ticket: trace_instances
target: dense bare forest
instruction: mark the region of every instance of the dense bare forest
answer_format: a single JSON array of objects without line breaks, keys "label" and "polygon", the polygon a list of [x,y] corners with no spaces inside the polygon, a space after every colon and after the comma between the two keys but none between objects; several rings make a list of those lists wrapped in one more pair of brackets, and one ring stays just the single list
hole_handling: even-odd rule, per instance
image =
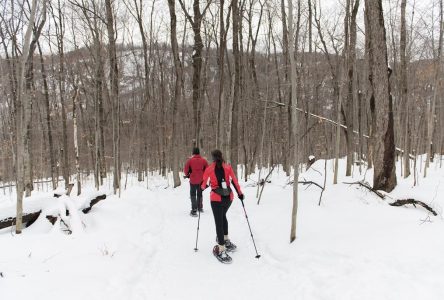
[{"label": "dense bare forest", "polygon": [[[396,185],[395,160],[403,160],[402,174],[416,182],[417,169],[427,170],[430,161],[443,154],[444,96],[442,81],[443,7],[442,0],[419,1],[343,0],[333,5],[322,0],[277,1],[267,0],[214,1],[192,0],[145,1],[139,0],[7,0],[0,3],[0,189],[15,186],[18,192],[17,231],[20,232],[21,197],[31,195],[36,182],[50,180],[54,189],[61,184],[68,190],[71,183],[77,184],[79,193],[83,179],[93,175],[96,188],[103,184],[105,178],[112,177],[115,194],[125,187],[125,174],[136,173],[141,182],[154,169],[164,175],[172,171],[175,186],[180,185],[179,170],[195,145],[206,154],[219,147],[231,164],[240,166],[238,170],[245,180],[257,167],[280,167],[297,181],[297,169],[306,167],[316,159],[347,157],[346,169],[335,168],[336,180],[338,171],[350,175],[353,168],[363,172],[368,168],[374,168],[373,188],[390,192]],[[421,153],[428,156],[424,165],[416,159]],[[296,219],[297,201],[295,197],[293,214]]]}]

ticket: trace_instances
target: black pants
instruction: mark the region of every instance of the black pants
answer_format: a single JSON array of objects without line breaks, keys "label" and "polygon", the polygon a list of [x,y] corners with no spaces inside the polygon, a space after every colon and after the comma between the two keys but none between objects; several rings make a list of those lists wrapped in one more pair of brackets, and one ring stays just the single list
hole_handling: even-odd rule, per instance
[{"label": "black pants", "polygon": [[220,245],[224,245],[225,243],[224,239],[224,235],[228,235],[228,222],[226,216],[226,214],[231,204],[229,197],[222,197],[222,201],[220,202],[211,201],[211,205],[214,217],[216,229],[218,244]]},{"label": "black pants", "polygon": [[202,191],[200,185],[201,184],[190,184],[190,196],[191,200],[192,210],[202,209]]}]

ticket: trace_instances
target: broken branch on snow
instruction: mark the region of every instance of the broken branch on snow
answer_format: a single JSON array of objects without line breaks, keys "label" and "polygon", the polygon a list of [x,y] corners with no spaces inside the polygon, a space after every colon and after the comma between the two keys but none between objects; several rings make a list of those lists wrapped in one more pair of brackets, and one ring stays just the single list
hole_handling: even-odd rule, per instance
[{"label": "broken branch on snow", "polygon": [[[423,207],[430,212],[435,216],[437,216],[438,215],[436,211],[431,207],[427,204],[421,201],[413,199],[409,198],[411,199],[400,199],[395,201],[391,203],[388,204],[391,206],[397,206],[397,207],[406,205],[411,204],[416,208],[416,205],[419,205]],[[383,194],[380,191],[373,189],[367,182],[357,181],[359,182],[355,182],[347,183],[349,182],[344,182],[344,184],[353,185],[358,185],[374,193],[380,198],[384,200],[385,200],[385,195]]]}]

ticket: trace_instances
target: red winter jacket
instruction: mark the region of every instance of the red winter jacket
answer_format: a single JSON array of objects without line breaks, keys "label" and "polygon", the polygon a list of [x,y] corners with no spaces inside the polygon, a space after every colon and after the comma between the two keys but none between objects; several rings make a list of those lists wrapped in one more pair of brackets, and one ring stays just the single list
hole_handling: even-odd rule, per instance
[{"label": "red winter jacket", "polygon": [[186,163],[184,168],[184,172],[185,176],[190,177],[190,183],[193,184],[201,184],[203,176],[205,170],[208,166],[208,162],[203,158],[199,155],[194,155],[189,159],[188,159]]},{"label": "red winter jacket", "polygon": [[[212,163],[205,171],[203,177],[203,181],[201,187],[204,191],[207,186],[208,178],[210,181],[211,192],[210,195],[210,201],[221,202],[221,196],[213,191],[218,187],[218,181],[216,176],[215,169],[216,163]],[[231,166],[227,164],[223,163],[223,165],[225,176],[225,182],[227,183],[227,187],[230,187],[231,183],[232,182],[239,196],[243,194],[240,188],[240,186]],[[230,195],[230,200],[233,200],[234,196],[233,189]]]}]

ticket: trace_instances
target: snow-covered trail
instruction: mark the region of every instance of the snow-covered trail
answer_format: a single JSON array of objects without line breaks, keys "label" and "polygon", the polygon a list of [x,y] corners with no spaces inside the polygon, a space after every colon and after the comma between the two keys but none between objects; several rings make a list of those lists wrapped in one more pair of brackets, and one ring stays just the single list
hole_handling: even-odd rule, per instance
[{"label": "snow-covered trail", "polygon": [[[197,219],[188,216],[190,205],[187,182],[177,189],[165,188],[165,182],[159,179],[150,185],[150,190],[135,184],[127,189],[120,199],[113,196],[95,206],[89,215],[84,215],[85,233],[66,236],[43,220],[32,226],[19,237],[4,231],[0,232],[0,270],[4,277],[0,277],[0,299],[227,299],[349,299],[425,299],[444,300],[442,277],[444,270],[444,222],[442,216],[444,201],[444,172],[435,169],[428,179],[421,179],[419,187],[411,188],[411,180],[400,180],[398,188],[392,193],[393,197],[413,196],[434,206],[441,215],[428,219],[428,213],[421,208],[389,207],[386,202],[353,186],[329,184],[324,194],[322,206],[318,206],[319,190],[316,186],[301,187],[297,240],[289,245],[291,202],[291,186],[286,185],[286,178],[278,172],[272,176],[272,183],[266,186],[261,204],[256,206],[255,189],[244,184],[245,204],[261,259],[254,259],[255,253],[241,203],[235,199],[228,213],[230,237],[238,246],[231,265],[223,265],[214,258],[211,251],[215,241],[215,231],[207,190],[204,194],[204,212],[201,216],[198,251],[194,253]],[[301,176],[306,179],[322,183],[323,162],[318,162],[314,169]],[[340,177],[340,182],[353,180]]]}]

